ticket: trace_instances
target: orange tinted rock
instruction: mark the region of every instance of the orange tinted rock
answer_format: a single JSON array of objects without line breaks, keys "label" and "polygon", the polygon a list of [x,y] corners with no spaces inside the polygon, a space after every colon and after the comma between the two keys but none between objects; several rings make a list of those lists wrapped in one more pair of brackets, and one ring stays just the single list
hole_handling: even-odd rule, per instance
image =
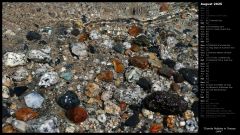
[{"label": "orange tinted rock", "polygon": [[142,29],[137,26],[133,25],[133,27],[132,25],[128,31],[129,35],[136,37],[138,35],[140,35],[138,34],[142,32]]},{"label": "orange tinted rock", "polygon": [[160,7],[160,11],[162,12],[166,12],[165,11],[167,12],[169,9],[169,4],[167,3],[162,3]]},{"label": "orange tinted rock", "polygon": [[167,127],[169,128],[173,128],[175,125],[175,120],[176,120],[174,115],[168,115],[166,119]]},{"label": "orange tinted rock", "polygon": [[75,107],[70,109],[66,112],[66,114],[67,118],[75,123],[80,123],[84,121],[88,118],[88,115],[86,110],[80,107]]},{"label": "orange tinted rock", "polygon": [[81,33],[79,37],[79,42],[83,42],[87,40],[89,36],[87,33]]},{"label": "orange tinted rock", "polygon": [[138,45],[134,44],[132,44],[130,50],[134,52],[136,52],[140,51],[140,47]]},{"label": "orange tinted rock", "polygon": [[145,57],[137,56],[133,56],[135,57],[131,57],[129,60],[129,62],[130,64],[139,68],[145,69],[149,67],[148,59]]},{"label": "orange tinted rock", "polygon": [[2,132],[5,133],[15,133],[15,131],[12,125],[8,124],[6,125],[2,128]]},{"label": "orange tinted rock", "polygon": [[127,105],[125,102],[121,101],[119,105],[119,106],[122,112],[123,111],[126,109]]},{"label": "orange tinted rock", "polygon": [[114,66],[115,71],[118,73],[122,73],[124,70],[124,66],[119,59],[114,59],[112,62]]},{"label": "orange tinted rock", "polygon": [[103,71],[97,75],[97,78],[103,81],[110,82],[113,80],[113,72],[111,71]]},{"label": "orange tinted rock", "polygon": [[36,118],[38,115],[38,113],[33,111],[32,109],[28,108],[20,108],[22,109],[18,109],[15,114],[16,115],[16,119],[24,121],[26,121]]},{"label": "orange tinted rock", "polygon": [[162,130],[163,126],[161,124],[153,123],[152,125],[151,123],[150,130],[151,133],[156,133]]}]

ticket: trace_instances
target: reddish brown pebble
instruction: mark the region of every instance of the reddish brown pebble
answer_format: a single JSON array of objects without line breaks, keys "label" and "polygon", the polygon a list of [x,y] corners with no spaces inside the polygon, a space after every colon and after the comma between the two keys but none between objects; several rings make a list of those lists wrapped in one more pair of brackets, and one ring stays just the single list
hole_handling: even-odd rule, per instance
[{"label": "reddish brown pebble", "polygon": [[87,40],[89,36],[88,35],[87,33],[81,33],[79,38],[79,42],[83,42]]},{"label": "reddish brown pebble", "polygon": [[119,105],[119,106],[122,112],[123,111],[126,109],[127,105],[125,102],[121,101]]},{"label": "reddish brown pebble", "polygon": [[111,71],[102,71],[101,73],[97,75],[97,78],[103,81],[110,82],[113,80],[113,72]]},{"label": "reddish brown pebble", "polygon": [[32,109],[28,108],[20,108],[22,109],[18,109],[15,114],[16,115],[16,119],[24,121],[26,121],[36,118],[38,115],[38,113],[33,111]]},{"label": "reddish brown pebble", "polygon": [[138,35],[140,35],[138,34],[142,32],[142,29],[137,26],[134,25],[133,27],[132,25],[128,31],[129,35],[136,37]]},{"label": "reddish brown pebble", "polygon": [[179,92],[180,91],[180,87],[177,83],[173,83],[170,85],[170,89],[174,91],[175,92]]},{"label": "reddish brown pebble", "polygon": [[134,44],[132,44],[130,50],[134,52],[136,52],[140,51],[140,47],[138,45]]},{"label": "reddish brown pebble", "polygon": [[169,5],[166,3],[162,3],[160,7],[160,11],[163,12],[167,11],[165,12],[167,12],[169,8]]},{"label": "reddish brown pebble", "polygon": [[8,124],[6,125],[2,128],[2,132],[5,133],[15,133],[15,131],[12,125]]},{"label": "reddish brown pebble", "polygon": [[150,132],[153,133],[158,133],[161,129],[162,131],[162,127],[163,128],[161,124],[154,123],[152,124],[151,124],[150,128]]},{"label": "reddish brown pebble", "polygon": [[75,107],[70,109],[66,112],[66,114],[67,118],[75,123],[80,123],[84,121],[88,118],[88,115],[86,110],[80,107]]},{"label": "reddish brown pebble", "polygon": [[124,70],[124,66],[120,60],[118,59],[114,59],[112,62],[114,66],[115,71],[118,73],[122,73]]},{"label": "reddish brown pebble", "polygon": [[145,57],[137,56],[133,56],[135,57],[131,57],[129,60],[129,62],[130,64],[139,68],[145,69],[149,67],[148,59]]}]

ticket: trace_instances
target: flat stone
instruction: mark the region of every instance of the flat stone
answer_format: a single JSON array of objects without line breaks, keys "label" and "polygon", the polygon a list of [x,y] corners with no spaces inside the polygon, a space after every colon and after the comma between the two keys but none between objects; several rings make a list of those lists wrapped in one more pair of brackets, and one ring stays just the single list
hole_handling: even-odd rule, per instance
[{"label": "flat stone", "polygon": [[38,33],[33,31],[29,31],[26,36],[27,40],[31,41],[34,40],[40,40],[41,39],[41,35]]},{"label": "flat stone", "polygon": [[123,54],[124,50],[124,46],[122,44],[118,43],[117,43],[113,46],[113,50],[114,50],[119,53]]},{"label": "flat stone", "polygon": [[29,94],[24,97],[25,102],[28,107],[33,108],[41,108],[42,104],[44,100],[44,99],[40,94],[36,92],[33,92]]},{"label": "flat stone", "polygon": [[142,103],[145,108],[154,112],[159,112],[164,115],[170,115],[181,114],[187,110],[188,106],[187,102],[181,97],[179,95],[172,93],[168,91],[169,92],[163,91],[156,91],[158,92],[154,92],[148,96],[143,99]]},{"label": "flat stone", "polygon": [[145,57],[138,56],[134,56],[134,57],[129,58],[129,63],[134,66],[142,69],[145,69],[149,67],[148,59]]},{"label": "flat stone", "polygon": [[36,62],[38,62],[47,63],[51,61],[51,56],[50,55],[46,53],[41,50],[30,50],[28,53],[28,59],[30,59]]},{"label": "flat stone", "polygon": [[25,54],[21,53],[8,52],[4,54],[3,57],[3,61],[4,65],[9,67],[13,67],[21,65],[25,65],[27,62],[27,58]]},{"label": "flat stone", "polygon": [[16,117],[16,119],[24,121],[26,121],[36,118],[38,115],[38,113],[33,111],[32,109],[28,108],[22,108],[18,109],[15,113]]},{"label": "flat stone", "polygon": [[145,46],[146,47],[151,46],[151,43],[149,39],[147,39],[149,38],[144,35],[140,35],[138,36],[134,39],[132,43],[136,44],[140,46]]},{"label": "flat stone", "polygon": [[104,81],[109,82],[113,81],[113,72],[111,71],[103,71],[97,75],[97,78],[100,80]]},{"label": "flat stone", "polygon": [[63,72],[60,74],[60,78],[61,77],[67,81],[71,81],[73,76],[73,73],[70,71],[65,71],[67,72]]}]

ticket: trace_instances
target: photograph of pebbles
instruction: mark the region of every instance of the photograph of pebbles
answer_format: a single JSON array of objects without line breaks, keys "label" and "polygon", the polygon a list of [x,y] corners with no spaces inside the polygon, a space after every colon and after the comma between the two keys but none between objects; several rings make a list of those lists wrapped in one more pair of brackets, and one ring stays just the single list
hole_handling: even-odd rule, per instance
[{"label": "photograph of pebbles", "polygon": [[198,107],[198,9],[198,3],[187,2],[82,2],[3,2],[2,7],[2,133],[9,133],[197,133],[199,128]]}]

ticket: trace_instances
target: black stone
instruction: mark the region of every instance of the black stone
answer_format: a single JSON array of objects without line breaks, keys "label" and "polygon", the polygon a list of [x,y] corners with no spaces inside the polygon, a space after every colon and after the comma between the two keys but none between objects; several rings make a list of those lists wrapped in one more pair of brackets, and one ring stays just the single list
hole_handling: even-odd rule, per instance
[{"label": "black stone", "polygon": [[179,42],[179,43],[176,44],[175,47],[180,48],[186,48],[188,46],[184,44]]},{"label": "black stone", "polygon": [[198,90],[199,92],[198,87],[198,85],[193,85],[192,90],[193,93],[197,95],[198,95]]},{"label": "black stone", "polygon": [[177,94],[165,91],[156,91],[158,92],[154,92],[150,95],[144,98],[142,102],[143,107],[154,112],[159,112],[164,115],[174,115],[181,114],[187,110],[188,108],[188,103],[181,97]]},{"label": "black stone", "polygon": [[58,105],[65,109],[69,109],[77,106],[80,104],[80,100],[79,100],[77,95],[72,91],[67,91],[65,94],[60,97],[59,98],[57,101]]},{"label": "black stone", "polygon": [[146,47],[151,46],[151,43],[149,39],[147,39],[149,38],[144,35],[141,35],[137,37],[133,40],[133,44],[134,43],[140,46],[145,46]]},{"label": "black stone", "polygon": [[26,50],[28,50],[29,49],[27,44],[24,44],[24,45],[23,49]]},{"label": "black stone", "polygon": [[125,125],[130,127],[134,127],[140,122],[138,114],[134,114],[128,118],[125,122]]},{"label": "black stone", "polygon": [[44,40],[40,40],[39,43],[39,44],[46,45],[48,43]]},{"label": "black stone", "polygon": [[67,29],[66,27],[60,27],[59,30],[59,34],[62,35],[67,35],[68,34]]},{"label": "black stone", "polygon": [[196,69],[185,68],[181,68],[179,71],[179,73],[181,73],[186,81],[187,81],[192,85],[197,85],[198,83],[198,70]]},{"label": "black stone", "polygon": [[91,45],[89,45],[88,48],[90,53],[95,53],[96,51],[95,47]]},{"label": "black stone", "polygon": [[29,31],[26,36],[27,40],[31,41],[34,40],[40,40],[41,39],[41,35],[38,33],[33,31]]},{"label": "black stone", "polygon": [[133,110],[134,113],[139,113],[141,110],[142,109],[140,105],[135,104],[131,104],[130,106],[129,104],[129,109]]},{"label": "black stone", "polygon": [[7,107],[3,106],[2,107],[2,118],[6,117],[10,117],[11,116],[10,113],[9,109]]},{"label": "black stone", "polygon": [[73,29],[71,32],[72,35],[77,36],[81,33],[80,32],[78,29]]},{"label": "black stone", "polygon": [[187,34],[185,33],[188,33],[193,31],[189,29],[184,29],[183,32],[183,33]]},{"label": "black stone", "polygon": [[182,74],[176,73],[173,75],[174,81],[176,83],[182,83],[184,80],[184,78]]},{"label": "black stone", "polygon": [[86,16],[84,15],[82,15],[82,19],[81,17],[83,23],[86,23],[88,20]]},{"label": "black stone", "polygon": [[122,44],[117,43],[117,44],[113,46],[113,50],[114,50],[119,53],[123,53],[124,52],[124,48]]},{"label": "black stone", "polygon": [[17,86],[19,87],[14,87],[14,89],[10,89],[10,96],[14,96],[14,94],[19,97],[20,96],[29,88],[26,86]]},{"label": "black stone", "polygon": [[172,75],[173,77],[174,71],[166,65],[162,65],[164,66],[158,70],[158,74],[168,78],[170,78]]},{"label": "black stone", "polygon": [[55,65],[57,65],[61,63],[61,59],[59,58],[58,57],[55,61]]},{"label": "black stone", "polygon": [[150,46],[152,47],[148,47],[148,51],[151,52],[156,53],[158,58],[159,56],[160,58],[160,50],[158,46]]},{"label": "black stone", "polygon": [[143,88],[144,91],[150,92],[152,84],[150,80],[145,78],[141,78],[135,83],[138,85],[142,88]]},{"label": "black stone", "polygon": [[164,61],[163,59],[163,64],[169,65],[168,66],[168,67],[173,68],[174,68],[174,67],[176,64],[176,62],[170,59],[165,59]]},{"label": "black stone", "polygon": [[198,101],[196,101],[192,104],[191,108],[193,109],[191,109],[194,113],[195,116],[198,116],[199,112],[198,114],[198,110],[199,104],[198,106]]}]

